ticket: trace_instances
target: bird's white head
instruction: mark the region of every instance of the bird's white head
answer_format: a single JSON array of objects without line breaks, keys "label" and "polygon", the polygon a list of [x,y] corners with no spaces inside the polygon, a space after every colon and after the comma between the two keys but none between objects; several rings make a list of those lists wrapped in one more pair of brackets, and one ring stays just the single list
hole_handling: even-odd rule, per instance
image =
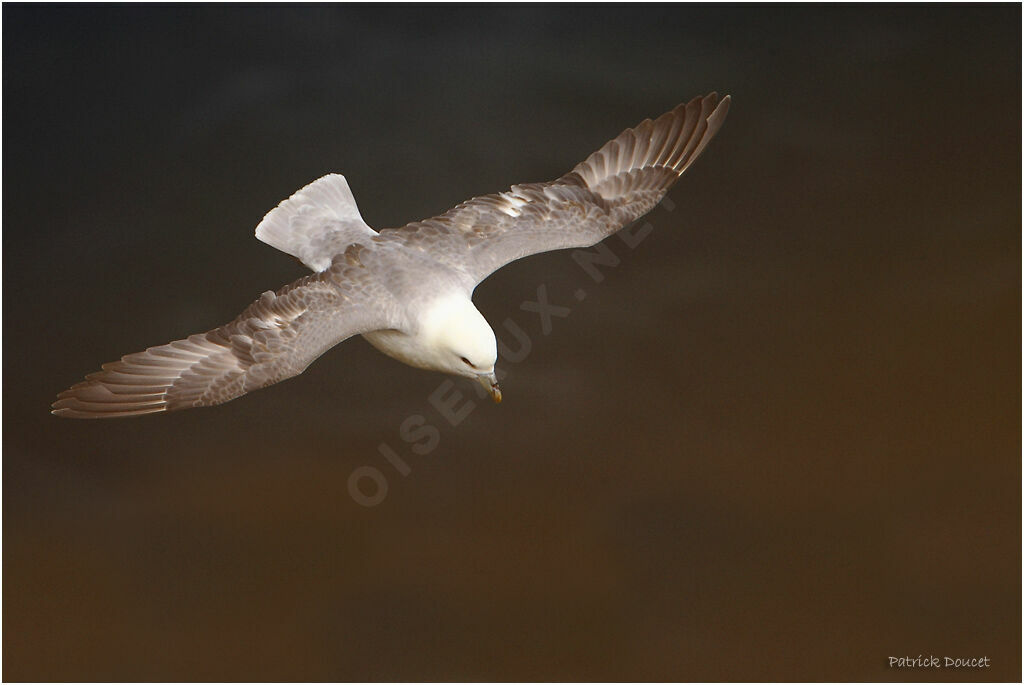
[{"label": "bird's white head", "polygon": [[497,358],[496,340],[492,329],[467,296],[460,294],[437,299],[426,311],[422,321],[422,333],[433,353],[433,367],[443,372],[474,379],[482,384],[496,403],[501,401],[501,392],[496,379],[494,366]]}]

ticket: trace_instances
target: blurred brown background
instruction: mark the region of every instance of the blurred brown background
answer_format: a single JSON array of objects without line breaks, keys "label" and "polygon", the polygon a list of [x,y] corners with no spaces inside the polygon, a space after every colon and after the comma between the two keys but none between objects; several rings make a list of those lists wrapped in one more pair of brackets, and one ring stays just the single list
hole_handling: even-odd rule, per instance
[{"label": "blurred brown background", "polygon": [[[3,637],[4,680],[606,680],[1019,680],[1021,676],[1020,6],[893,6],[87,7],[3,5]],[[368,224],[384,228],[438,213],[468,197],[562,174],[619,131],[712,88],[735,97],[723,132],[650,219],[655,230],[633,251],[615,237],[606,243],[623,261],[596,285],[566,252],[537,256],[504,269],[478,288],[475,301],[502,337],[509,317],[531,338],[531,353],[520,363],[503,362],[505,404],[479,406],[455,429],[427,401],[443,378],[401,366],[357,338],[326,354],[306,375],[217,408],[117,422],[75,422],[48,415],[54,396],[105,361],[227,322],[260,293],[302,276],[302,267],[251,236],[262,215],[303,184],[333,170],[346,174]],[[358,506],[348,494],[348,475],[363,464],[381,469],[390,489],[377,507]],[[893,670],[888,656],[990,657],[986,670]],[[440,430],[438,449],[422,457],[401,440],[400,426],[415,414]],[[537,316],[520,308],[540,287],[572,313],[544,336]],[[412,469],[404,478],[377,451],[384,442]]]}]

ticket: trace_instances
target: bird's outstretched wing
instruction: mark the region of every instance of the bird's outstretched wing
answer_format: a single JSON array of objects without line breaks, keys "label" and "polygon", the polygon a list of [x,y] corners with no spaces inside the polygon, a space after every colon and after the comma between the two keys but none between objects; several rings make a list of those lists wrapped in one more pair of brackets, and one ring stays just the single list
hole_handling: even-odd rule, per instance
[{"label": "bird's outstretched wing", "polygon": [[654,121],[648,120],[620,134],[561,178],[551,182],[515,185],[507,192],[473,198],[439,216],[395,229],[382,230],[380,237],[422,247],[442,261],[466,272],[477,283],[504,265],[522,257],[551,250],[592,245],[646,214],[662,199],[668,189],[694,161],[723,124],[730,102],[729,96],[720,101],[715,92],[678,106]]},{"label": "bird's outstretched wing", "polygon": [[309,364],[339,342],[359,333],[395,326],[400,313],[372,273],[359,261],[359,245],[338,256],[328,270],[305,277],[275,292],[267,291],[232,322],[213,330],[123,357],[120,361],[104,364],[102,369],[60,394],[52,407],[55,415],[74,418],[108,418],[138,415],[218,404],[302,373]]}]

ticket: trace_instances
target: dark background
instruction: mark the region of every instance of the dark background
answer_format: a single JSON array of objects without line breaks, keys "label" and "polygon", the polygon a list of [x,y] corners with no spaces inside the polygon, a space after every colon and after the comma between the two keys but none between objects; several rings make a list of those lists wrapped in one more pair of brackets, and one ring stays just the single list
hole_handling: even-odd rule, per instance
[{"label": "dark background", "polygon": [[[1021,676],[1020,6],[371,6],[25,6],[3,5],[3,678],[9,680],[457,680],[462,679],[1019,680]],[[446,424],[427,399],[443,379],[386,359],[360,339],[347,341],[298,378],[216,408],[112,422],[63,421],[47,413],[56,394],[108,360],[227,322],[259,294],[302,276],[304,268],[251,236],[262,215],[298,188],[331,170],[346,174],[368,224],[384,228],[438,213],[468,197],[559,176],[622,129],[714,88],[735,98],[721,134],[650,219],[655,229],[634,251],[609,238],[622,263],[596,285],[564,251],[511,264],[479,287],[475,300],[501,337],[510,316],[532,339],[528,359],[504,367],[504,405],[480,404],[457,429]],[[346,480],[362,464],[379,468],[390,484],[384,502],[370,509],[353,503]],[[990,658],[987,670],[893,670],[889,655]],[[437,450],[417,456],[398,434],[405,418],[418,414],[441,431]],[[572,312],[545,337],[535,314],[519,309],[540,287]],[[376,450],[384,442],[412,469],[403,478]]]}]

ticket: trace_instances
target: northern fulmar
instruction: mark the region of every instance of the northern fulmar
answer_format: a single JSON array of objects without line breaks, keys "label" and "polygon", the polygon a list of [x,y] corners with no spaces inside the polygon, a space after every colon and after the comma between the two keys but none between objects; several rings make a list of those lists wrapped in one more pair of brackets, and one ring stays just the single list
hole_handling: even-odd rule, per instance
[{"label": "northern fulmar", "polygon": [[60,394],[51,408],[56,415],[74,418],[115,418],[215,405],[300,374],[324,352],[357,333],[385,354],[411,366],[474,379],[499,403],[502,397],[495,374],[497,348],[494,332],[470,300],[475,287],[498,268],[526,256],[555,249],[590,247],[651,211],[722,126],[731,101],[711,92],[622,133],[554,182],[513,185],[508,191],[475,197],[436,217],[376,232],[363,221],[344,175],[330,174],[302,188],[267,214],[256,229],[256,238],[301,260],[314,273],[260,297],[231,322],[213,330],[122,357]]}]

